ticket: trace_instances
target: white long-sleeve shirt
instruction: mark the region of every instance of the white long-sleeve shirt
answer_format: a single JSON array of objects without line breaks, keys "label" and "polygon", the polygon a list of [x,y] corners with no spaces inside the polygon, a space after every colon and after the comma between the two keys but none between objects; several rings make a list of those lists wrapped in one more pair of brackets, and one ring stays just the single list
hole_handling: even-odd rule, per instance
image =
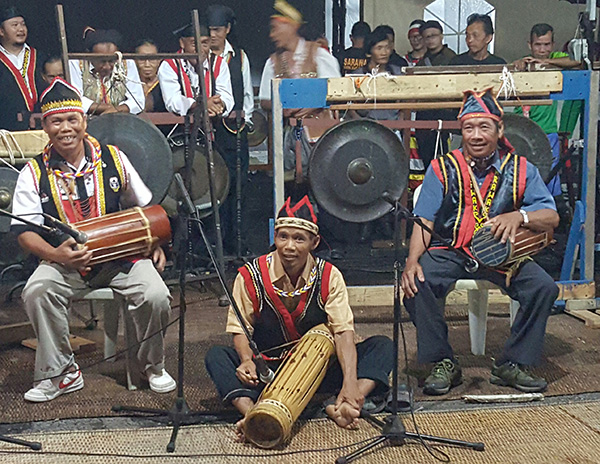
[{"label": "white long-sleeve shirt", "polygon": [[[250,123],[254,109],[254,93],[252,84],[250,64],[247,54],[241,49],[242,57],[242,75],[244,92],[243,103],[243,109],[245,116],[245,121]],[[235,57],[235,51],[229,41],[226,40],[224,50],[221,56],[228,64],[231,57]]]},{"label": "white long-sleeve shirt", "polygon": [[[158,71],[158,78],[165,105],[168,111],[183,116],[187,113],[195,101],[193,97],[186,96],[182,91],[179,77],[177,73],[165,59],[160,65]],[[222,116],[224,117],[228,116],[234,105],[234,100],[231,85],[229,68],[225,60],[221,60],[219,72],[215,80],[215,94],[218,94],[225,106],[225,110]],[[199,81],[199,77],[194,67],[189,61],[179,59],[179,63],[189,78],[193,94],[198,95],[200,85]],[[209,63],[206,59],[203,64],[203,68],[205,73],[209,70]]]},{"label": "white long-sleeve shirt", "polygon": [[[136,64],[133,60],[126,60],[127,80],[126,84],[127,92],[125,99],[117,105],[125,104],[129,107],[130,113],[137,114],[143,111],[145,104],[145,95]],[[83,75],[82,66],[80,60],[69,60],[69,65],[71,81],[72,85],[77,88],[82,96],[83,109],[87,113],[90,107],[95,101],[83,95]],[[90,62],[90,70],[93,70],[93,66]]]}]

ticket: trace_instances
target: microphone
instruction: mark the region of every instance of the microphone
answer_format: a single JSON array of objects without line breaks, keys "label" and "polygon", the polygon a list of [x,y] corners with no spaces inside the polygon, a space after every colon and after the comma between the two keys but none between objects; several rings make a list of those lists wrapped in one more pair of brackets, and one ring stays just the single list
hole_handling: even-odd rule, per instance
[{"label": "microphone", "polygon": [[393,197],[391,193],[387,191],[385,191],[381,194],[381,198],[385,201],[389,203],[393,206],[397,206],[396,205],[399,199]]},{"label": "microphone", "polygon": [[193,202],[186,188],[182,177],[179,173],[175,173],[174,178],[178,189],[182,197],[182,203],[187,210],[188,214],[195,214],[195,207]]},{"label": "microphone", "polygon": [[259,374],[259,380],[265,384],[269,384],[274,380],[275,376],[273,370],[269,368],[264,358],[260,355],[254,357],[254,361],[257,367]]},{"label": "microphone", "polygon": [[49,215],[45,213],[42,213],[43,217],[49,221],[52,225],[54,227],[64,233],[74,238],[78,244],[84,244],[88,241],[88,236],[83,232],[79,231]]}]

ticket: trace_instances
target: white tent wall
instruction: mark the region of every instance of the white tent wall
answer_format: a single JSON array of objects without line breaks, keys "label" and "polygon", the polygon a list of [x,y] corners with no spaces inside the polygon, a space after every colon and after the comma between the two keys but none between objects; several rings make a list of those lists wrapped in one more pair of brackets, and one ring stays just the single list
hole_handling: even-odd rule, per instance
[{"label": "white tent wall", "polygon": [[[526,55],[529,51],[527,44],[531,27],[535,24],[544,22],[552,25],[555,31],[555,37],[556,49],[562,49],[563,44],[573,38],[576,29],[579,12],[584,10],[584,5],[574,5],[562,0],[486,0],[496,8],[496,30],[495,54],[504,58],[509,62]],[[388,24],[396,30],[396,49],[402,56],[410,49],[406,34],[410,22],[414,19],[423,18],[424,9],[434,0],[365,0],[364,5],[364,18],[373,28],[380,24]]]}]

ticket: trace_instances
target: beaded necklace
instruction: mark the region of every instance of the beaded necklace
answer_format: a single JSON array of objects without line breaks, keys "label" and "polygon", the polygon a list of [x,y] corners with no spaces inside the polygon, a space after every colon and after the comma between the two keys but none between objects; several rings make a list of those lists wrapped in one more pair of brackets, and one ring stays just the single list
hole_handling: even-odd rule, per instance
[{"label": "beaded necklace", "polygon": [[[278,296],[287,298],[291,298],[295,297],[300,296],[310,290],[314,284],[316,280],[317,274],[317,266],[315,265],[312,269],[309,276],[308,282],[304,286],[300,288],[290,292],[286,292],[280,289],[273,284],[272,285],[273,289]],[[266,262],[270,265],[271,259]]]},{"label": "beaded necklace", "polygon": [[91,162],[87,168],[77,173],[66,172],[56,169],[51,169],[49,165],[49,160],[52,147],[52,143],[50,141],[46,146],[42,154],[42,159],[47,170],[57,176],[57,177],[69,180],[73,180],[79,177],[83,177],[93,172],[101,162],[101,148],[99,142],[94,138],[90,136],[86,133],[86,139],[89,140],[92,146],[92,157]]}]

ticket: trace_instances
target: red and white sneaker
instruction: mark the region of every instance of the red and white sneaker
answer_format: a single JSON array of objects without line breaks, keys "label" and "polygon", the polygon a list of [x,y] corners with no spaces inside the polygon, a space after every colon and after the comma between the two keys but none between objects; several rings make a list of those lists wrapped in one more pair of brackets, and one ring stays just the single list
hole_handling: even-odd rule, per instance
[{"label": "red and white sneaker", "polygon": [[35,384],[34,387],[25,393],[24,399],[31,402],[44,402],[49,401],[63,394],[73,392],[82,389],[84,385],[83,377],[78,365],[74,363],[75,371],[66,373],[64,376],[51,379],[43,380]]}]

